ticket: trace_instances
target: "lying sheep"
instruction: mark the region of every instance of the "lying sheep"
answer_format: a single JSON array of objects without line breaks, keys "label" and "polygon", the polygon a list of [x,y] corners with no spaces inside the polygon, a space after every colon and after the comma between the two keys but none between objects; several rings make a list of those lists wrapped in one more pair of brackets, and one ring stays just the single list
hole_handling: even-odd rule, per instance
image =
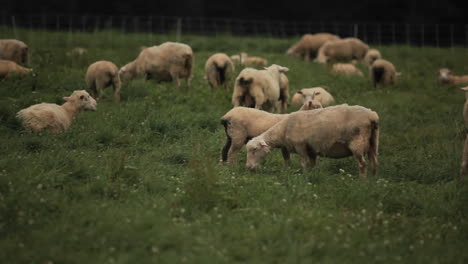
[{"label": "lying sheep", "polygon": [[82,57],[87,55],[88,53],[88,49],[80,47],[76,47],[71,50],[67,52],[66,53],[67,56],[72,57]]},{"label": "lying sheep", "polygon": [[367,165],[364,156],[367,155],[372,167],[372,175],[376,174],[379,132],[378,128],[379,118],[376,112],[360,106],[338,105],[320,109],[292,113],[260,135],[247,142],[247,159],[246,166],[250,169],[256,169],[260,163],[273,148],[286,148],[290,152],[297,152],[300,156],[303,169],[307,170],[309,161],[312,169],[315,165],[317,156],[336,158],[343,158],[353,155],[358,163],[360,177],[364,177],[367,173]]},{"label": "lying sheep", "polygon": [[397,78],[401,73],[397,72],[395,66],[390,62],[386,60],[382,59],[378,59],[374,61],[375,62],[371,65],[370,72],[370,73],[373,85],[376,87],[379,85],[386,85],[393,84],[396,82]]},{"label": "lying sheep", "polygon": [[336,40],[341,39],[337,36],[332,34],[326,33],[317,33],[315,34],[304,34],[299,42],[298,42],[289,48],[286,53],[289,56],[294,57],[298,57],[302,58],[306,61],[316,58],[319,48],[327,41],[332,40]]},{"label": "lying sheep", "polygon": [[380,59],[382,58],[381,53],[376,49],[369,49],[366,54],[364,58],[364,63],[368,66],[370,67],[375,60]]},{"label": "lying sheep", "polygon": [[264,58],[257,56],[249,56],[246,52],[242,52],[237,55],[233,55],[230,57],[234,64],[241,65],[252,67],[259,67],[268,65],[268,60]]},{"label": "lying sheep", "polygon": [[239,106],[255,107],[257,109],[263,109],[268,111],[273,110],[278,110],[278,101],[281,101],[282,109],[280,110],[284,113],[286,109],[284,108],[287,104],[287,98],[284,98],[285,92],[282,92],[281,83],[281,73],[287,72],[290,69],[274,64],[263,70],[258,70],[251,68],[246,68],[240,72],[239,76],[236,79],[232,99],[232,103],[234,107]]},{"label": "lying sheep", "polygon": [[317,101],[324,107],[326,107],[331,105],[334,103],[334,99],[332,95],[322,87],[314,87],[312,88],[304,88],[300,90],[295,93],[292,99],[292,104],[297,105],[303,104],[307,98],[308,96],[309,98]]},{"label": "lying sheep", "polygon": [[44,103],[33,105],[18,112],[17,117],[21,122],[24,129],[35,132],[45,130],[55,133],[59,133],[67,130],[73,121],[73,117],[83,110],[96,110],[97,104],[95,100],[84,90],[76,90],[68,97],[62,98],[67,102],[62,105]]},{"label": "lying sheep", "polygon": [[121,83],[119,75],[119,70],[115,64],[109,61],[97,61],[89,66],[86,73],[85,79],[88,87],[92,92],[93,97],[97,100],[101,97],[103,89],[111,85],[113,86],[114,94],[114,101],[119,103],[120,99],[120,91]]},{"label": "lying sheep", "polygon": [[335,74],[347,75],[348,76],[352,75],[363,76],[363,73],[357,68],[356,68],[354,64],[348,63],[335,63],[337,64],[333,64],[331,72]]},{"label": "lying sheep", "polygon": [[239,65],[243,65],[243,62],[246,57],[248,57],[248,54],[244,52],[241,52],[241,53],[230,56],[231,59],[234,64]]},{"label": "lying sheep", "polygon": [[440,83],[442,84],[451,85],[468,84],[468,75],[458,76],[452,74],[451,70],[450,70],[446,68],[443,68],[439,70],[439,76],[438,78]]},{"label": "lying sheep", "polygon": [[[225,145],[222,150],[221,157],[221,162],[227,162],[233,166],[237,164],[236,160],[237,154],[240,150],[250,139],[259,135],[286,117],[289,114],[273,114],[265,111],[244,107],[235,107],[227,112],[221,119],[221,124],[224,126],[227,139]],[[322,108],[319,102],[312,100],[308,100],[301,108],[302,111]],[[284,148],[282,150],[283,158],[287,163],[289,160],[289,152]]]},{"label": "lying sheep", "polygon": [[28,64],[28,46],[23,42],[18,40],[12,39],[0,39],[0,59],[3,60],[8,60],[16,62],[16,63],[24,66]]},{"label": "lying sheep", "polygon": [[[464,144],[462,160],[461,164],[460,177],[465,177],[468,171],[468,133],[465,133],[465,140]],[[468,127],[468,87],[462,87],[464,88],[460,88],[465,92],[465,100],[463,112],[465,127]]]},{"label": "lying sheep", "polygon": [[214,87],[223,86],[226,91],[228,88],[228,83],[232,76],[235,70],[234,65],[230,58],[224,53],[216,53],[210,57],[206,62],[205,67],[205,79],[207,79],[212,90]]},{"label": "lying sheep", "polygon": [[359,63],[363,60],[369,48],[367,44],[356,38],[344,38],[346,39],[333,40],[325,42],[319,49],[316,61],[321,64],[330,63],[334,63],[340,61],[350,61],[356,59]]},{"label": "lying sheep", "polygon": [[121,79],[127,80],[142,77],[146,79],[155,79],[159,81],[174,81],[178,89],[180,86],[180,82],[179,78],[186,78],[186,87],[190,88],[190,81],[192,77],[193,65],[193,52],[190,46],[182,43],[170,42],[165,42],[158,46],[154,46],[143,49],[135,60],[122,67],[119,72]]},{"label": "lying sheep", "polygon": [[4,78],[9,77],[14,75],[18,75],[22,76],[27,75],[31,75],[33,74],[33,70],[28,68],[23,67],[17,64],[16,62],[7,60],[0,60],[0,78]]}]

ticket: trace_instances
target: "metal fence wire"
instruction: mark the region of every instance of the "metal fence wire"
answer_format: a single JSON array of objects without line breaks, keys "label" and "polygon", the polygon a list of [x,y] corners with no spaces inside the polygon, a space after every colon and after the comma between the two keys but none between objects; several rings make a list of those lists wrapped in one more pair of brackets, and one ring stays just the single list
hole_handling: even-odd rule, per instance
[{"label": "metal fence wire", "polygon": [[159,34],[176,33],[179,37],[183,34],[212,35],[229,34],[239,36],[258,36],[279,38],[296,37],[307,33],[326,32],[336,34],[342,37],[357,37],[370,44],[376,45],[389,44],[403,44],[419,46],[451,47],[456,46],[468,47],[468,24],[422,24],[347,22],[311,21],[297,21],[255,20],[222,18],[188,17],[144,16],[79,15],[49,14],[35,14],[29,15],[19,14],[13,15],[0,12],[0,22],[3,28],[24,28],[34,30],[38,29],[64,31],[87,32],[106,30],[117,30],[123,33],[154,33]]}]

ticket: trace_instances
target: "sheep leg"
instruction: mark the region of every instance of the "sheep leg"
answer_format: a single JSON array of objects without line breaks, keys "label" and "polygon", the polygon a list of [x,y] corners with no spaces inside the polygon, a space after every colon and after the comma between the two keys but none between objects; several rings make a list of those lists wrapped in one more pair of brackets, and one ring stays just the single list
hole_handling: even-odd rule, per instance
[{"label": "sheep leg", "polygon": [[367,164],[366,160],[365,160],[363,155],[357,154],[354,155],[354,156],[358,164],[359,172],[360,177],[366,177],[367,175]]},{"label": "sheep leg", "polygon": [[282,147],[284,148],[281,148],[282,155],[286,165],[289,165],[290,163],[290,154],[288,150],[289,149]]},{"label": "sheep leg", "polygon": [[237,154],[240,150],[244,144],[243,145],[243,140],[242,143],[237,139],[232,138],[231,146],[228,152],[228,163],[232,166],[236,166],[237,164]]},{"label": "sheep leg", "polygon": [[299,155],[301,160],[301,164],[303,168],[303,172],[307,172],[307,169],[309,161],[310,161],[308,153],[306,146],[296,146],[295,149],[296,151]]},{"label": "sheep leg", "polygon": [[179,77],[177,73],[171,73],[171,76],[173,80],[176,85],[177,88],[180,88],[180,81]]}]

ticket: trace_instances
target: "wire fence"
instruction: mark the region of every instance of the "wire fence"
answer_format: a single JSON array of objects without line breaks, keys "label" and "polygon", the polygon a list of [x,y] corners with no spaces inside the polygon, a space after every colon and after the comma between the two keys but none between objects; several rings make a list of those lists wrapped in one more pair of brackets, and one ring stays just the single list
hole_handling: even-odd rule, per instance
[{"label": "wire fence", "polygon": [[459,46],[468,47],[468,24],[417,24],[361,22],[349,23],[344,23],[324,21],[319,22],[258,20],[233,19],[227,18],[185,17],[151,16],[125,16],[91,15],[36,14],[30,15],[19,14],[13,15],[0,12],[0,20],[3,30],[21,28],[34,30],[41,29],[48,30],[82,32],[89,32],[105,30],[117,30],[123,33],[151,33],[160,34],[175,33],[179,38],[183,34],[212,35],[228,34],[238,36],[259,36],[276,38],[297,37],[306,33],[327,32],[336,34],[342,37],[357,37],[370,44],[375,45],[402,44],[418,46],[450,47]]}]

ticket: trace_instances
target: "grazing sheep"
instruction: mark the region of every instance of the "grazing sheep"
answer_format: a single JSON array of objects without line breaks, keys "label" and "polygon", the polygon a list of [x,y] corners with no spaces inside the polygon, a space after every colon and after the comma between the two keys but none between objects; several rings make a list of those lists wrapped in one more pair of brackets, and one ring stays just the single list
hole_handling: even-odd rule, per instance
[{"label": "grazing sheep", "polygon": [[386,85],[393,84],[396,82],[397,78],[401,73],[397,72],[395,66],[390,62],[386,60],[382,59],[378,59],[374,61],[374,62],[371,66],[370,71],[372,82],[375,88],[378,85]]},{"label": "grazing sheep", "polygon": [[67,102],[62,105],[44,103],[33,105],[18,112],[17,117],[21,122],[24,129],[35,132],[45,130],[55,133],[59,133],[68,129],[72,122],[74,116],[83,110],[96,110],[97,104],[95,100],[84,90],[76,90],[68,97],[62,98]]},{"label": "grazing sheep", "polygon": [[[237,154],[240,150],[250,139],[259,135],[286,117],[289,114],[275,114],[260,110],[244,107],[235,107],[227,112],[221,119],[221,124],[224,126],[227,139],[225,145],[222,150],[221,157],[221,162],[227,162],[233,166],[237,164],[236,160]],[[309,100],[299,109],[303,111],[321,108],[321,106],[319,102],[313,100]],[[289,153],[286,149],[282,149],[283,158],[287,163],[289,160]]]},{"label": "grazing sheep", "polygon": [[0,39],[0,59],[3,60],[8,60],[16,62],[16,63],[24,66],[28,64],[28,46],[23,42],[18,40],[12,39]]},{"label": "grazing sheep", "polygon": [[243,62],[246,57],[248,57],[248,54],[244,52],[241,52],[241,53],[230,56],[231,59],[234,64],[239,65],[243,65]]},{"label": "grazing sheep", "polygon": [[246,52],[242,52],[237,55],[233,55],[230,57],[234,64],[241,65],[252,67],[259,67],[268,65],[268,60],[264,58],[257,56],[249,56]]},{"label": "grazing sheep", "polygon": [[183,43],[169,42],[165,42],[158,46],[154,46],[143,49],[135,60],[122,67],[119,72],[121,79],[133,79],[139,77],[143,77],[148,80],[153,78],[159,81],[174,81],[178,89],[180,86],[180,82],[179,78],[186,78],[186,87],[190,88],[190,81],[192,77],[194,55],[191,47]]},{"label": "grazing sheep", "polygon": [[4,78],[16,75],[21,75],[21,76],[25,75],[34,74],[33,73],[32,69],[26,68],[19,65],[16,62],[7,60],[0,60],[0,78]]},{"label": "grazing sheep", "polygon": [[260,135],[247,142],[247,158],[246,167],[254,170],[273,148],[286,148],[290,152],[297,152],[300,156],[303,169],[307,170],[309,161],[312,169],[315,165],[317,156],[321,156],[333,158],[342,158],[350,156],[354,156],[358,163],[360,177],[364,177],[367,173],[367,165],[364,157],[366,153],[372,166],[372,175],[376,173],[379,131],[378,126],[379,118],[376,112],[360,106],[349,106],[345,104],[326,108],[292,113]]},{"label": "grazing sheep", "polygon": [[446,68],[443,68],[439,70],[439,76],[438,78],[440,83],[442,84],[451,85],[468,84],[468,75],[458,76],[452,74],[451,70],[450,70]]},{"label": "grazing sheep", "polygon": [[367,44],[356,38],[347,38],[343,39],[326,41],[319,49],[316,61],[322,64],[330,63],[334,63],[340,61],[350,61],[356,59],[359,63],[363,60],[369,48]]},{"label": "grazing sheep", "polygon": [[67,52],[66,53],[67,56],[72,57],[82,57],[87,55],[88,53],[88,49],[80,47],[76,47],[71,50]]},{"label": "grazing sheep", "polygon": [[315,34],[304,34],[299,42],[298,42],[289,48],[286,53],[289,56],[294,57],[298,57],[303,58],[306,62],[316,57],[319,49],[324,43],[330,40],[336,40],[341,39],[337,36],[332,34],[326,33],[317,33]]},{"label": "grazing sheep", "polygon": [[[239,106],[255,107],[257,109],[263,109],[268,111],[273,109],[278,110],[278,101],[280,101],[283,108],[287,105],[286,99],[282,95],[286,94],[281,91],[281,73],[287,72],[290,69],[274,64],[263,70],[258,70],[251,68],[246,68],[240,72],[239,76],[236,78],[235,85],[232,97],[232,103],[234,107]],[[281,111],[285,111],[287,109],[282,108]]]},{"label": "grazing sheep", "polygon": [[[463,153],[462,160],[461,164],[460,177],[465,177],[468,171],[468,133],[465,133],[465,139]],[[462,87],[464,88],[460,88],[465,92],[465,101],[463,111],[463,115],[464,119],[465,127],[468,127],[468,87]]]},{"label": "grazing sheep", "polygon": [[347,76],[354,75],[363,76],[363,73],[357,68],[356,68],[354,64],[348,63],[335,63],[337,64],[333,64],[331,72],[335,74],[336,74],[349,75]]},{"label": "grazing sheep", "polygon": [[376,49],[369,49],[366,54],[364,58],[364,63],[368,66],[370,67],[375,60],[380,59],[382,58],[381,53]]},{"label": "grazing sheep", "polygon": [[114,94],[114,101],[119,103],[120,99],[120,91],[121,83],[119,75],[119,70],[115,64],[109,61],[97,61],[89,66],[86,73],[85,79],[88,87],[92,92],[92,96],[97,100],[101,97],[103,89],[111,85],[113,86]]},{"label": "grazing sheep", "polygon": [[214,87],[223,86],[226,91],[228,88],[228,83],[232,76],[235,69],[234,65],[231,60],[229,56],[224,53],[216,53],[210,57],[206,62],[205,67],[205,79],[207,79],[212,90]]},{"label": "grazing sheep", "polygon": [[304,88],[300,90],[295,93],[292,99],[292,104],[297,105],[303,104],[306,100],[308,96],[309,98],[317,101],[324,107],[325,107],[329,106],[334,103],[334,99],[332,95],[322,87],[315,87],[311,88]]}]

